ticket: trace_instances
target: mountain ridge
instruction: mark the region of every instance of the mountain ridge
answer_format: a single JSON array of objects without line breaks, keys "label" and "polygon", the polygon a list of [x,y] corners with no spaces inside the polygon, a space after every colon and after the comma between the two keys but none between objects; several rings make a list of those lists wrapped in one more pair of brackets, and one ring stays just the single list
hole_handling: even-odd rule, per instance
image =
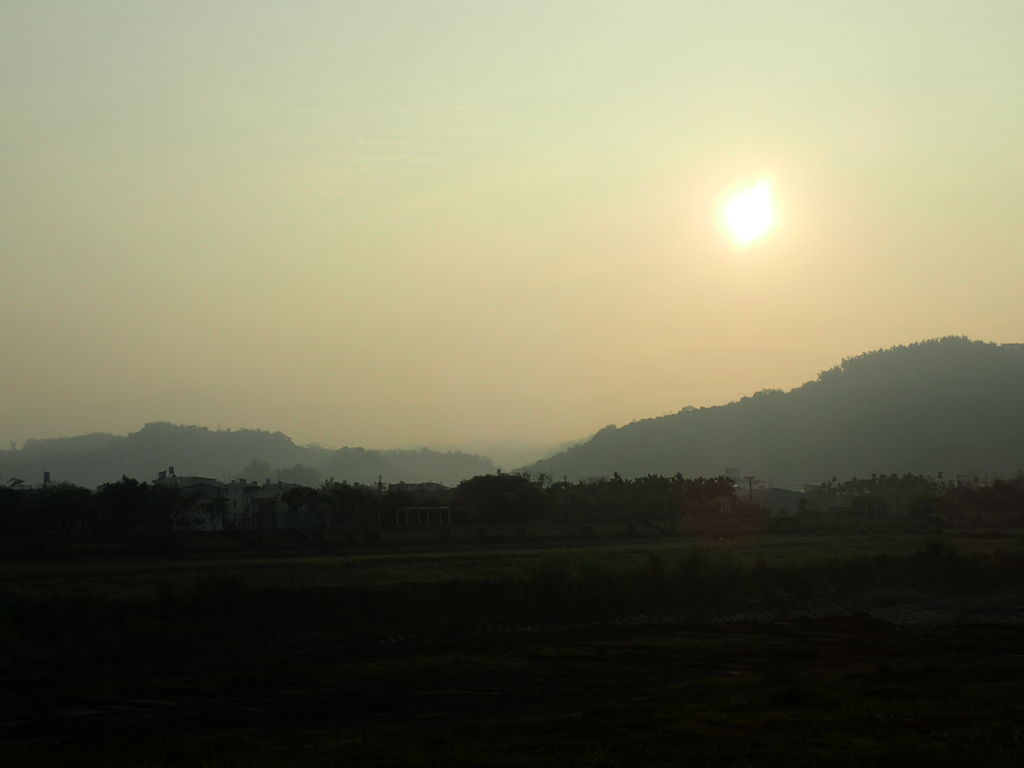
[{"label": "mountain ridge", "polygon": [[[867,352],[847,359],[790,391],[766,389],[727,404],[700,408],[686,407],[676,413],[603,428],[589,438],[523,468],[529,471],[578,480],[594,476],[634,477],[648,475],[718,476],[733,467],[741,473],[793,487],[838,478],[909,472],[1007,476],[1024,466],[1024,344],[996,344],[952,336]],[[53,480],[93,486],[128,476],[147,481],[171,465],[179,473],[221,478],[276,479],[313,485],[327,477],[370,484],[382,475],[389,481],[458,483],[462,479],[496,471],[490,458],[458,451],[329,449],[316,445],[299,446],[286,434],[255,429],[215,430],[200,426],[153,422],[125,436],[102,433],[28,441],[18,450],[0,450],[0,481],[14,477],[37,484],[46,470]]]},{"label": "mountain ridge", "polygon": [[69,482],[90,487],[120,479],[124,475],[140,480],[153,480],[158,472],[174,466],[177,474],[221,478],[245,477],[250,480],[279,479],[313,485],[328,477],[351,482],[375,483],[380,475],[391,481],[456,483],[463,478],[495,471],[489,458],[456,451],[408,450],[374,450],[349,447],[330,449],[315,445],[300,446],[284,433],[254,429],[214,430],[202,426],[152,422],[137,431],[122,436],[105,433],[27,441],[20,450],[0,450],[0,478],[7,483],[12,476],[34,484],[41,480],[44,472],[49,472],[53,482]]},{"label": "mountain ridge", "polygon": [[862,353],[820,373],[817,378],[791,390],[764,390],[725,405],[683,409],[675,414],[636,421],[622,427],[607,426],[585,442],[552,457],[535,462],[524,469],[572,479],[618,474],[628,478],[647,474],[720,475],[730,466],[747,475],[794,487],[828,479],[896,472],[1009,475],[1024,468],[1024,345],[988,343],[952,336]]}]

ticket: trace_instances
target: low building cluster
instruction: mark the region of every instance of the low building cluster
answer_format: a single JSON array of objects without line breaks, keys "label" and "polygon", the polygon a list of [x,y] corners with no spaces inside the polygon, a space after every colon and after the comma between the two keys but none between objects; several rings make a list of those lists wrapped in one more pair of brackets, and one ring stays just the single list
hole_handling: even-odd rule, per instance
[{"label": "low building cluster", "polygon": [[309,528],[316,527],[316,521],[299,511],[290,510],[283,497],[288,490],[303,487],[294,483],[272,482],[268,479],[263,483],[238,479],[225,483],[212,478],[195,476],[177,476],[172,465],[167,471],[160,471],[154,485],[174,486],[196,499],[191,528],[195,530],[236,530]]}]

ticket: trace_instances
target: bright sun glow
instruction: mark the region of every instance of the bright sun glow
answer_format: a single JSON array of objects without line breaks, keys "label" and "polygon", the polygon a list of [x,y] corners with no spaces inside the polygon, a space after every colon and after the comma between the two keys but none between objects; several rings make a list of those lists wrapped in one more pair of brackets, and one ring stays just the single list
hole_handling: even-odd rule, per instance
[{"label": "bright sun glow", "polygon": [[753,187],[738,193],[728,200],[725,207],[725,220],[728,230],[739,245],[749,245],[767,234],[775,223],[776,218],[771,181],[763,180]]}]

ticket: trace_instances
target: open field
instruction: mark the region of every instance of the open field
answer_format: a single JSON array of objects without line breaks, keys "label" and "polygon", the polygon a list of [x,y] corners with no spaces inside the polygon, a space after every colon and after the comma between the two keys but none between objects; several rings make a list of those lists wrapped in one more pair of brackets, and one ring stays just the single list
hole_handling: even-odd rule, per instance
[{"label": "open field", "polygon": [[214,538],[178,542],[170,553],[98,559],[85,552],[53,559],[10,559],[0,562],[0,726],[11,765],[603,765],[898,764],[1019,764],[1024,755],[1024,531],[1007,528],[948,531],[885,523],[781,532],[730,530],[629,531],[509,529],[455,531],[443,540],[274,542],[229,550]]},{"label": "open field", "polygon": [[4,728],[11,764],[48,765],[677,765],[682,762],[704,765],[836,765],[1021,764],[1024,669],[1019,653],[1024,629],[1008,626],[954,626],[905,630],[863,614],[838,619],[680,627],[582,628],[564,632],[411,642],[396,648],[351,648],[296,655],[271,654],[220,661],[37,669],[4,679]]},{"label": "open field", "polygon": [[513,574],[551,557],[552,551],[586,553],[610,566],[629,566],[645,560],[652,552],[668,558],[689,553],[722,553],[738,563],[792,564],[850,557],[911,554],[937,535],[966,553],[1024,553],[1024,529],[978,529],[943,532],[939,527],[911,521],[851,521],[827,522],[790,533],[797,521],[781,521],[777,534],[758,529],[675,524],[669,531],[616,524],[582,526],[549,524],[387,530],[372,545],[366,540],[376,529],[352,529],[313,539],[289,531],[179,534],[172,538],[120,537],[36,537],[23,542],[0,542],[0,591],[32,594],[87,593],[120,598],[153,597],[161,586],[190,588],[205,575],[230,570],[254,585],[327,587],[473,579]]}]

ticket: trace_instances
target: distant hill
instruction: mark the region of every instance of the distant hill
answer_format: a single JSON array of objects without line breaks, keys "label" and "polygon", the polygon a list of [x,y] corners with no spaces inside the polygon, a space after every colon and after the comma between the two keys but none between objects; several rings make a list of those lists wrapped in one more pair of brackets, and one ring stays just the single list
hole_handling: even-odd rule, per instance
[{"label": "distant hill", "polygon": [[27,441],[19,450],[0,450],[0,482],[7,483],[12,476],[37,485],[47,470],[54,482],[68,481],[89,487],[120,479],[123,475],[149,481],[172,465],[179,476],[196,475],[220,479],[241,476],[251,480],[280,479],[312,485],[328,477],[353,482],[374,483],[380,475],[387,482],[439,482],[452,485],[468,477],[495,471],[492,462],[484,457],[457,452],[444,453],[425,449],[376,451],[357,448],[328,449],[317,446],[299,446],[283,433],[248,429],[219,431],[197,426],[184,426],[164,422],[147,424],[139,431],[123,436],[101,433],[65,438]]},{"label": "distant hill", "polygon": [[1024,344],[988,344],[959,337],[949,337],[862,354],[822,373],[814,380],[790,391],[766,390],[723,406],[683,409],[679,413],[601,430],[588,441],[532,465],[527,469],[575,479],[619,473],[624,477],[681,472],[684,476],[717,476],[729,468],[786,486],[886,473],[943,473],[948,480],[958,475],[1011,475],[1024,468]]}]

